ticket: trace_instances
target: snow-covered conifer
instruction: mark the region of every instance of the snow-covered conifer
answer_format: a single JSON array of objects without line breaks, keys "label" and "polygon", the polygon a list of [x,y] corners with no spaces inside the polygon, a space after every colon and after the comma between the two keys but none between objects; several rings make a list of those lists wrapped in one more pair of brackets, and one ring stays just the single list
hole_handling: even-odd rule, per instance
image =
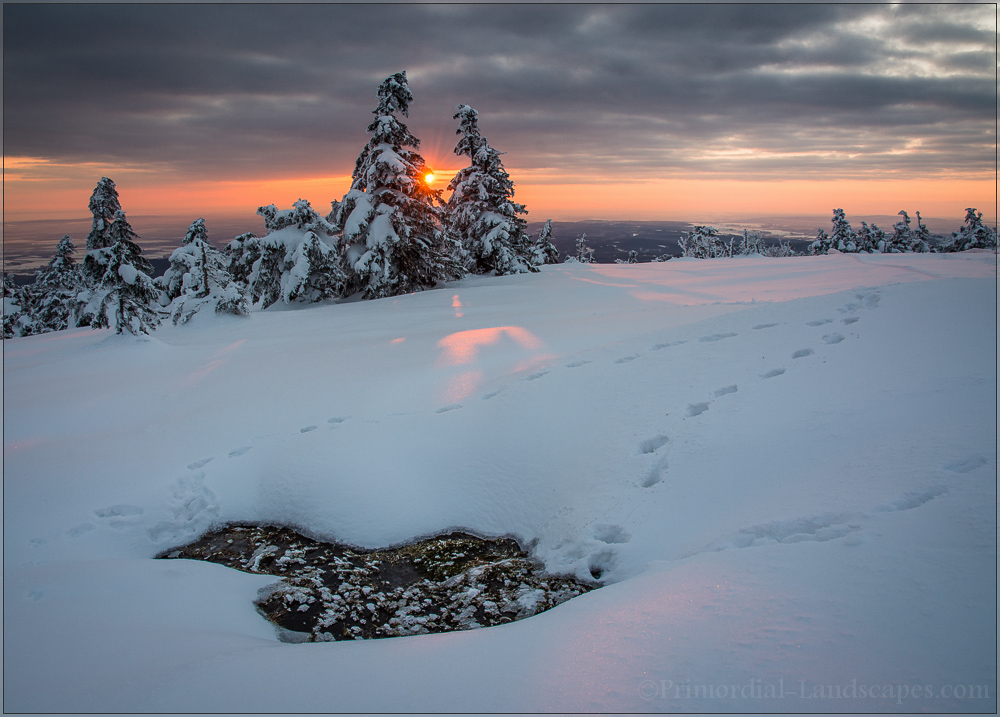
[{"label": "snow-covered conifer", "polygon": [[119,210],[115,215],[105,237],[112,243],[106,248],[100,248],[89,251],[84,261],[92,273],[99,265],[105,269],[88,308],[94,316],[91,325],[95,328],[109,327],[110,323],[108,312],[109,306],[115,310],[115,333],[148,334],[159,322],[153,306],[158,294],[150,276],[152,268],[136,241],[138,237],[128,222],[124,212]]},{"label": "snow-covered conifer", "polygon": [[587,234],[583,233],[580,237],[578,237],[575,244],[577,252],[575,260],[581,263],[595,263],[594,256],[594,250],[586,244]]},{"label": "snow-covered conifer", "polygon": [[838,208],[833,210],[834,213],[831,221],[833,226],[830,240],[832,247],[841,252],[854,252],[858,251],[857,244],[857,238],[849,223],[846,219],[845,213],[843,209]]},{"label": "snow-covered conifer", "polygon": [[459,105],[453,118],[461,122],[457,132],[461,137],[454,150],[455,154],[468,156],[471,164],[457,173],[448,186],[452,193],[446,208],[446,231],[462,245],[468,268],[473,272],[481,274],[492,271],[499,275],[535,271],[534,248],[526,232],[526,221],[519,215],[527,213],[524,206],[513,201],[514,186],[500,159],[500,153],[490,146],[486,138],[479,133],[477,111],[465,104]]},{"label": "snow-covered conifer", "polygon": [[816,255],[827,254],[832,245],[830,238],[822,228],[817,229],[816,239],[808,247],[810,255]]},{"label": "snow-covered conifer", "polygon": [[721,238],[714,227],[697,225],[686,235],[679,238],[679,244],[683,257],[704,258],[713,258],[732,257],[734,253],[734,243],[731,237],[727,242]]},{"label": "snow-covered conifer", "polygon": [[107,177],[102,177],[95,188],[89,201],[89,208],[93,216],[92,227],[86,241],[86,247],[87,251],[108,247],[112,243],[108,237],[108,233],[117,212],[122,209],[115,183]]},{"label": "snow-covered conifer", "polygon": [[46,267],[37,273],[34,284],[28,287],[32,296],[31,309],[33,316],[41,331],[59,331],[76,324],[76,313],[78,309],[78,295],[84,288],[82,275],[72,255],[76,248],[68,235],[64,235],[57,244],[55,255]]},{"label": "snow-covered conifer", "polygon": [[31,314],[29,306],[30,297],[24,287],[17,286],[10,275],[4,271],[3,276],[3,324],[2,331],[4,339],[31,335],[40,332],[39,327]]},{"label": "snow-covered conifer", "polygon": [[913,238],[909,247],[910,251],[918,253],[926,253],[930,251],[931,241],[931,235],[927,227],[923,222],[919,211],[916,212],[918,228],[915,230]]},{"label": "snow-covered conifer", "polygon": [[976,248],[985,249],[997,249],[997,229],[989,227],[982,222],[982,212],[978,212],[976,208],[967,208],[967,212],[963,226],[957,232],[953,232],[951,238],[943,245],[942,250],[950,252],[963,251]]},{"label": "snow-covered conifer", "polygon": [[244,315],[249,311],[242,291],[229,273],[229,259],[209,244],[204,218],[198,218],[191,224],[182,240],[182,245],[170,255],[170,265],[163,276],[156,278],[153,283],[160,290],[159,303],[167,309],[174,323],[186,323],[197,312],[207,307],[215,311]]},{"label": "snow-covered conifer", "polygon": [[333,224],[342,229],[342,249],[349,271],[349,291],[362,291],[365,298],[373,299],[429,288],[441,281],[459,277],[462,272],[455,245],[447,241],[442,230],[438,206],[441,202],[441,193],[427,186],[425,160],[415,151],[420,144],[396,115],[407,116],[411,95],[404,71],[385,79],[378,88],[379,103],[373,113],[375,117],[366,130],[372,135],[358,158],[352,178],[351,188],[339,206]]},{"label": "snow-covered conifer", "polygon": [[742,233],[742,238],[739,253],[742,255],[764,255],[765,251],[765,245],[762,232],[744,229]]},{"label": "snow-covered conifer", "polygon": [[558,264],[560,255],[558,250],[551,241],[552,223],[551,219],[546,221],[533,245],[533,255],[532,262],[536,267],[545,264]]}]

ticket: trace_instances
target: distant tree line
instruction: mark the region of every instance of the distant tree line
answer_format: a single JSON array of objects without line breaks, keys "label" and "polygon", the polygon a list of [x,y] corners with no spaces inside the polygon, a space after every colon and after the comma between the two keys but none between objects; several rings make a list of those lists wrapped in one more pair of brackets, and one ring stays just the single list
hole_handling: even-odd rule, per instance
[{"label": "distant tree line", "polygon": [[[964,223],[960,229],[947,238],[931,235],[917,211],[917,227],[912,226],[911,219],[906,211],[897,212],[903,218],[894,225],[890,234],[875,225],[862,221],[861,231],[855,232],[846,218],[844,209],[833,209],[831,235],[819,228],[815,241],[808,246],[808,255],[818,255],[832,252],[847,253],[867,253],[954,252],[972,249],[997,249],[997,229],[982,224],[982,213],[973,208],[968,208]],[[774,257],[792,256],[796,253],[785,240],[775,245],[766,245],[762,233],[744,229],[740,242],[733,236],[723,237],[712,226],[696,226],[678,240],[682,256],[696,258],[718,258],[756,255]]]},{"label": "distant tree line", "polygon": [[[420,142],[402,122],[412,99],[404,71],[385,79],[378,88],[378,104],[367,130],[371,136],[357,159],[349,191],[323,217],[301,198],[284,211],[271,204],[257,209],[268,232],[261,238],[252,233],[241,234],[220,250],[210,245],[204,219],[195,219],[171,257],[165,274],[156,279],[120,204],[116,184],[106,176],[99,181],[88,203],[93,219],[82,263],[74,260],[75,246],[68,235],[59,240],[53,260],[36,274],[34,283],[18,288],[7,274],[3,274],[3,338],[56,331],[72,327],[113,327],[118,334],[146,335],[165,319],[181,325],[203,310],[242,316],[280,302],[312,302],[352,296],[374,299],[423,290],[470,273],[503,275],[536,272],[541,265],[558,263],[561,256],[551,240],[551,219],[534,238],[526,233],[525,206],[514,201],[514,186],[497,152],[479,131],[477,110],[461,104],[455,114],[460,138],[453,152],[469,161],[449,183],[450,197],[430,187],[429,170],[418,151]],[[820,231],[809,253],[927,251],[933,248],[918,212],[918,228],[912,228],[905,212],[891,235],[865,223],[856,235],[840,209],[834,211],[832,236]],[[760,233],[744,230],[741,242],[721,238],[713,227],[697,226],[679,241],[683,257],[711,258],[744,255],[787,256],[794,254],[787,243],[768,246]],[[996,230],[983,226],[980,213],[969,208],[965,225],[938,249],[945,251],[996,247]],[[566,261],[595,262],[585,234],[576,241],[577,254]],[[623,263],[636,263],[637,251],[632,251]]]}]

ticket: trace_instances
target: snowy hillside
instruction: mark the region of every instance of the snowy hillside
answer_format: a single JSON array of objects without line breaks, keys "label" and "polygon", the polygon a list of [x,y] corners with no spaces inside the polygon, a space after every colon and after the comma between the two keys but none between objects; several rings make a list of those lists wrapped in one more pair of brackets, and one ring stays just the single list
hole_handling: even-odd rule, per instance
[{"label": "snowy hillside", "polygon": [[[186,326],[164,326],[145,342],[87,328],[4,341],[4,708],[24,712],[491,711],[996,712],[996,254],[968,253],[677,260],[654,264],[545,266],[540,274],[468,278],[437,290],[373,301],[274,308],[246,317],[199,314]],[[388,546],[454,528],[519,538],[553,571],[600,577],[605,586],[523,621],[481,630],[368,641],[285,644],[252,605],[258,590],[274,580],[202,562],[150,559],[228,520],[289,525],[313,535],[369,547]]]}]

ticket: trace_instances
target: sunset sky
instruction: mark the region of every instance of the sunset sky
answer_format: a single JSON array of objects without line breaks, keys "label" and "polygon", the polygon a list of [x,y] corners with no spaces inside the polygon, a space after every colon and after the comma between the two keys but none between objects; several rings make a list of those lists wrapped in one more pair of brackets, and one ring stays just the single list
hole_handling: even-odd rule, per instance
[{"label": "sunset sky", "polygon": [[960,221],[968,205],[996,217],[996,7],[992,5],[265,5],[4,5],[4,218],[9,220],[85,217],[89,195],[100,176],[113,177],[129,214],[253,214],[259,204],[289,205],[302,196],[323,212],[346,192],[382,78],[406,69],[414,99],[407,122],[442,189],[462,163],[454,154],[456,104],[467,103],[479,110],[481,130],[500,152],[532,219],[702,219],[745,216],[826,214],[839,205],[850,214],[894,214],[902,208]]}]

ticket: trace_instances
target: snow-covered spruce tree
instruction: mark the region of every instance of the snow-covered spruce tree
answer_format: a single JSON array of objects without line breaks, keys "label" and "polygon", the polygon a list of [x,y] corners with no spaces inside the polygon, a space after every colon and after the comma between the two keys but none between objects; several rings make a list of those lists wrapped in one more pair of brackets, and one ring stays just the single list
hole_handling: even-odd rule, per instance
[{"label": "snow-covered spruce tree", "polygon": [[845,213],[843,209],[838,208],[833,210],[832,224],[832,232],[830,239],[832,246],[841,252],[857,252],[857,238],[850,224],[846,219]]},{"label": "snow-covered spruce tree", "polygon": [[95,188],[89,201],[89,208],[93,216],[92,227],[86,241],[86,251],[108,247],[111,243],[108,237],[108,232],[117,212],[122,209],[115,183],[107,177],[102,177]]},{"label": "snow-covered spruce tree", "polygon": [[31,311],[40,331],[58,331],[76,325],[76,313],[78,309],[78,295],[84,288],[83,276],[73,256],[75,247],[68,234],[64,235],[57,244],[55,254],[46,267],[37,272],[34,284],[28,287],[31,298]]},{"label": "snow-covered spruce tree", "polygon": [[419,142],[396,115],[407,116],[411,95],[404,71],[385,79],[378,88],[378,104],[373,113],[375,117],[366,130],[372,135],[358,158],[349,191],[336,209],[335,225],[342,230],[341,247],[348,269],[347,293],[361,291],[366,299],[386,297],[434,287],[440,281],[461,277],[460,248],[444,236],[438,207],[441,203],[441,193],[430,188],[425,179],[427,170],[424,159],[416,152]]},{"label": "snow-covered spruce tree", "polygon": [[552,220],[548,219],[545,223],[540,231],[538,238],[534,241],[533,248],[533,257],[532,262],[536,267],[545,264],[558,264],[560,255],[559,251],[554,245],[551,240],[552,227],[551,226]]},{"label": "snow-covered spruce tree", "polygon": [[[927,227],[923,222],[919,211],[916,212],[918,226],[914,233],[913,239],[910,244],[909,250],[916,253],[926,253],[930,252],[931,242],[931,235]],[[994,246],[996,233],[994,230]]]},{"label": "snow-covered spruce tree", "polygon": [[982,213],[975,208],[967,208],[967,212],[963,226],[957,232],[953,232],[951,237],[942,247],[942,251],[951,252],[964,251],[970,249],[997,249],[997,229],[986,226],[982,221]]},{"label": "snow-covered spruce tree", "polygon": [[706,258],[715,258],[732,257],[734,253],[734,243],[731,237],[727,242],[718,236],[718,232],[714,227],[697,225],[685,236],[681,236],[679,243],[682,252],[681,257]]},{"label": "snow-covered spruce tree", "polygon": [[469,157],[470,164],[455,175],[447,188],[453,192],[446,205],[445,224],[448,235],[462,245],[468,270],[478,274],[493,272],[498,275],[536,271],[534,247],[526,232],[526,221],[519,215],[527,213],[524,206],[513,201],[514,186],[500,159],[500,153],[488,144],[487,138],[479,133],[477,111],[468,105],[459,105],[453,118],[461,123],[457,132],[461,137],[454,150],[455,154]]},{"label": "snow-covered spruce tree", "polygon": [[818,228],[817,231],[816,238],[808,247],[809,254],[814,255],[818,255],[827,254],[832,245],[830,238],[822,228]]},{"label": "snow-covered spruce tree", "polygon": [[3,323],[2,334],[4,339],[31,335],[42,332],[39,326],[33,317],[29,306],[31,299],[25,287],[17,286],[10,275],[4,271],[3,276]]},{"label": "snow-covered spruce tree", "polygon": [[111,243],[109,247],[91,250],[84,259],[87,270],[93,273],[99,265],[105,270],[91,301],[91,309],[94,317],[91,324],[95,328],[109,327],[110,321],[108,314],[109,305],[115,312],[115,330],[117,334],[129,333],[133,335],[147,334],[157,326],[158,317],[154,307],[158,294],[150,277],[152,267],[135,240],[139,238],[128,222],[124,212],[120,210],[115,214],[106,236]]},{"label": "snow-covered spruce tree", "polygon": [[166,308],[174,324],[185,323],[199,311],[207,307],[218,313],[248,314],[248,306],[242,290],[234,281],[228,270],[229,259],[209,244],[204,218],[199,218],[190,225],[180,247],[170,255],[170,265],[163,276],[154,279],[154,284],[159,290],[159,303]]},{"label": "snow-covered spruce tree", "polygon": [[575,244],[577,252],[575,257],[570,257],[579,263],[596,263],[594,257],[594,250],[586,244],[587,234],[583,233],[576,241]]},{"label": "snow-covered spruce tree", "polygon": [[295,301],[314,302],[342,295],[345,279],[335,240],[336,228],[312,209],[308,201],[299,199],[290,210],[279,210],[273,205],[261,206],[257,212],[263,217],[268,233],[264,238],[249,233],[239,236],[228,245],[227,249],[230,259],[229,272],[233,279],[246,287],[248,297],[256,309],[264,309],[280,300],[286,304]]}]

